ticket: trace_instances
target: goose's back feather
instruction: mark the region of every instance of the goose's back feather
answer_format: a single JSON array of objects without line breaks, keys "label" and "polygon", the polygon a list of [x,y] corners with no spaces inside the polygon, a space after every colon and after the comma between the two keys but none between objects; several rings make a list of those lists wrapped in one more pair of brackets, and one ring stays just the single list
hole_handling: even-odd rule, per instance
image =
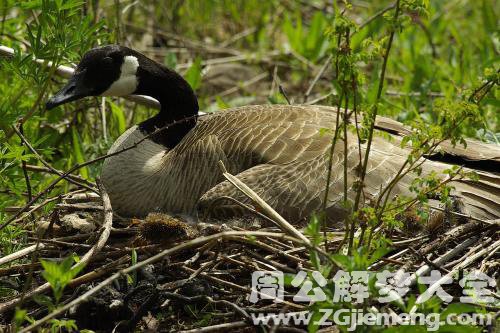
[{"label": "goose's back feather", "polygon": [[[337,116],[334,108],[318,106],[263,105],[237,108],[201,117],[195,128],[171,151],[146,139],[139,147],[108,159],[104,164],[103,179],[111,197],[113,207],[125,215],[141,216],[156,210],[180,213],[192,213],[197,209],[217,217],[240,213],[240,208],[231,201],[220,199],[227,196],[245,203],[250,203],[240,192],[223,179],[217,165],[218,161],[222,160],[230,172],[236,175],[286,218],[292,221],[306,220],[311,213],[321,208],[326,188],[330,149]],[[397,122],[380,117],[376,126],[392,134],[374,137],[365,184],[363,200],[370,203],[398,172],[409,151],[400,148],[400,134],[404,134],[407,129]],[[456,194],[464,201],[471,214],[485,218],[500,216],[500,207],[498,203],[500,182],[496,175],[485,172],[485,183],[456,182]],[[340,219],[343,212],[340,203],[343,197],[344,145],[343,138],[339,138],[333,153],[330,185],[327,197],[327,213],[331,219]],[[347,167],[348,171],[348,195],[352,200],[359,167],[360,154],[364,155],[364,146],[358,144],[355,132],[349,131],[348,136]],[[133,143],[144,136],[136,127],[123,135],[112,147],[111,153]],[[391,193],[394,195],[410,195],[409,189],[414,175],[409,175],[401,180]],[[428,160],[423,165],[424,173],[433,170],[439,173],[450,165]],[[490,149],[485,158],[491,160],[500,157],[499,149]],[[457,153],[452,146],[444,146],[451,153]]]}]

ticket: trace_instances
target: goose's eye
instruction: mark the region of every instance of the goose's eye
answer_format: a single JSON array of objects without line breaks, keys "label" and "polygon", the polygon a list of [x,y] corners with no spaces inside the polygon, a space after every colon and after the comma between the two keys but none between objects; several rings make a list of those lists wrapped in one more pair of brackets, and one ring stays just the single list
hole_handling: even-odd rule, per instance
[{"label": "goose's eye", "polygon": [[111,57],[104,57],[102,61],[102,65],[106,67],[111,67],[113,65],[114,61]]}]

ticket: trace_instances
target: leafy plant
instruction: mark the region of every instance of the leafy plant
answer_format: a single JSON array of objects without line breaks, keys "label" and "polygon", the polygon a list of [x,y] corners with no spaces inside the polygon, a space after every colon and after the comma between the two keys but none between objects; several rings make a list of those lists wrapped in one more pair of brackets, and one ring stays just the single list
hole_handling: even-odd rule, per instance
[{"label": "leafy plant", "polygon": [[77,264],[73,266],[75,262],[75,256],[69,256],[61,261],[60,263],[45,260],[41,260],[42,267],[44,268],[42,275],[44,278],[50,285],[53,291],[55,301],[54,305],[56,308],[63,294],[64,289],[73,278],[77,276],[80,271],[84,268],[84,265]]},{"label": "leafy plant", "polygon": [[283,29],[292,50],[301,56],[313,62],[316,62],[324,56],[328,48],[328,39],[324,32],[325,32],[327,25],[327,19],[323,13],[318,11],[314,13],[308,28],[304,27],[301,15],[297,12],[293,21],[290,15],[286,15],[283,25]]}]

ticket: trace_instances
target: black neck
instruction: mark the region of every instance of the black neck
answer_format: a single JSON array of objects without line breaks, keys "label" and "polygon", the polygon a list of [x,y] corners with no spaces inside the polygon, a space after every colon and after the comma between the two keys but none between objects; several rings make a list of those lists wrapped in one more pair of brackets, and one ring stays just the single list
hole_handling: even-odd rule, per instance
[{"label": "black neck", "polygon": [[157,115],[139,124],[139,128],[144,134],[149,134],[160,128],[168,126],[168,128],[153,136],[151,140],[170,149],[174,148],[183,138],[196,124],[196,120],[199,109],[197,99],[192,89],[186,81],[178,74],[146,58],[144,59],[138,69],[137,76],[139,80],[139,84],[135,94],[150,96],[158,100],[161,105],[161,110]]}]

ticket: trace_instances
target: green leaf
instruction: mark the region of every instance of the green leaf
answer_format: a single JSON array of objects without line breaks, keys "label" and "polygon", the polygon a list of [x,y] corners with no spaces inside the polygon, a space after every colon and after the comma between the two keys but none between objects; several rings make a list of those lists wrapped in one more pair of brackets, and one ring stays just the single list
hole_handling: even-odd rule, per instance
[{"label": "green leaf", "polygon": [[201,80],[202,78],[201,74],[202,68],[201,63],[201,59],[200,57],[196,57],[194,61],[190,67],[187,71],[184,78],[186,79],[186,80],[190,85],[193,90],[197,90],[201,84]]},{"label": "green leaf", "polygon": [[452,303],[447,306],[441,314],[444,317],[450,314],[455,314],[472,313],[483,312],[481,308],[477,306],[471,305],[473,304],[459,303]]},{"label": "green leaf", "polygon": [[59,263],[55,262],[56,261],[41,260],[42,267],[44,268],[42,275],[45,279],[50,285],[53,290],[55,299],[57,304],[59,301],[67,284],[84,268],[84,265],[75,265],[75,267],[72,267],[74,260],[73,256],[69,256]]},{"label": "green leaf", "polygon": [[[86,160],[84,156],[83,148],[81,143],[81,139],[75,127],[73,127],[71,131],[72,137],[73,146],[76,162],[80,164],[84,163]],[[84,168],[80,168],[80,173],[83,178],[88,179],[89,175],[88,168],[86,167],[82,167]]]},{"label": "green leaf", "polygon": [[117,130],[120,134],[126,131],[126,121],[125,114],[122,108],[117,105],[111,101],[109,101],[109,104],[111,108],[112,115],[113,121],[117,126]]}]

